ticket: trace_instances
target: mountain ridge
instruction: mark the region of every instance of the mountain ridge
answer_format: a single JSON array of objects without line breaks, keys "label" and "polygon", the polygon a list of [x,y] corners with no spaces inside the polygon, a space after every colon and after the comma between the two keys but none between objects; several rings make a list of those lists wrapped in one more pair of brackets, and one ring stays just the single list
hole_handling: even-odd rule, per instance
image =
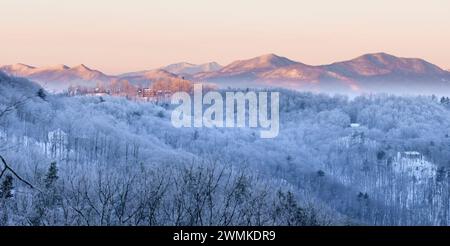
[{"label": "mountain ridge", "polygon": [[[285,60],[281,57],[271,54],[244,60],[238,60],[218,71],[213,73],[203,73],[195,75],[194,79],[205,80],[232,87],[242,85],[252,87],[256,85],[260,87],[285,87],[293,89],[300,89],[323,92],[353,92],[357,93],[364,92],[390,92],[389,87],[399,91],[403,87],[410,86],[415,89],[429,86],[434,92],[443,88],[450,92],[450,73],[427,61],[417,58],[404,58],[380,52],[366,54],[349,60],[337,62],[325,65],[314,66],[291,60]],[[254,62],[257,61],[272,61],[276,62]],[[284,65],[279,61],[285,61]],[[237,65],[238,69],[233,68]]]},{"label": "mountain ridge", "polygon": [[171,64],[161,68],[162,69],[175,74],[182,75],[191,75],[202,72],[211,72],[216,71],[221,69],[222,67],[221,65],[215,62],[211,62],[200,64],[194,64],[186,62],[179,62],[181,63],[177,63]]},{"label": "mountain ridge", "polygon": [[82,64],[72,67],[61,64],[48,67],[36,67],[21,63],[0,67],[5,73],[19,77],[24,77],[42,84],[60,87],[75,84],[92,85],[97,83],[123,79],[128,80],[132,83],[142,83],[146,84],[159,80],[170,80],[180,78],[196,81],[201,81],[215,83],[220,87],[281,87],[294,89],[318,91],[359,92],[368,92],[380,90],[384,87],[388,92],[390,87],[403,87],[424,88],[431,87],[435,89],[444,88],[450,92],[450,71],[441,68],[425,60],[418,58],[404,58],[381,52],[365,54],[352,59],[319,66],[310,65],[271,53],[247,59],[233,61],[226,66],[222,66],[215,62],[211,62],[198,65],[186,62],[175,63],[160,68],[128,73],[117,75],[108,75]]}]

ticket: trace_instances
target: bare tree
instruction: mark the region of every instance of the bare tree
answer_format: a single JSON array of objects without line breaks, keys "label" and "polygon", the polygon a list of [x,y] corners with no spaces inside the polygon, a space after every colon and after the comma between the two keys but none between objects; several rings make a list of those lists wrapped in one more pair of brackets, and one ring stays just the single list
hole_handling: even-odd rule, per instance
[{"label": "bare tree", "polygon": [[[36,96],[26,96],[28,97],[23,97],[7,106],[0,111],[0,118],[11,112],[21,106],[25,104],[27,104],[25,103]],[[1,170],[0,175],[0,179],[2,178],[4,174],[8,171],[13,175],[19,180],[28,186],[33,189],[34,187],[32,184],[21,177],[12,169],[10,165],[8,165],[5,159],[0,154],[0,160],[2,161],[3,167]]]},{"label": "bare tree", "polygon": [[31,188],[34,189],[34,186],[29,182],[24,179],[15,172],[7,163],[3,157],[3,156],[0,155],[0,160],[2,161],[3,167],[0,173],[0,179],[2,178],[4,174],[8,171],[19,180]]}]

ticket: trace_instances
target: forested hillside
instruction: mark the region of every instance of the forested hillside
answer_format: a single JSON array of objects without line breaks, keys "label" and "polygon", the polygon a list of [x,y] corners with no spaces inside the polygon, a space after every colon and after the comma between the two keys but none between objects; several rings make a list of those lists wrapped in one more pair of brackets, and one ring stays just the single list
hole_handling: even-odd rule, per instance
[{"label": "forested hillside", "polygon": [[0,165],[0,224],[7,225],[330,225],[450,225],[449,187],[450,175],[450,102],[433,96],[403,97],[384,95],[370,95],[349,99],[345,97],[280,90],[280,135],[273,139],[260,139],[258,129],[241,128],[174,128],[170,123],[171,107],[147,102],[135,102],[118,97],[104,97],[51,95],[30,82],[23,79],[9,77],[0,73],[0,155],[5,160]]}]

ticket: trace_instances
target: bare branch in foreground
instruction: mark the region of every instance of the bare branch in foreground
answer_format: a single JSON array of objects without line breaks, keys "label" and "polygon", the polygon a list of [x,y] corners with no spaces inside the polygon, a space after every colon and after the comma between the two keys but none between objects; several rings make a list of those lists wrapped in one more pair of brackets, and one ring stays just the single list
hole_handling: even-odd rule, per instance
[{"label": "bare branch in foreground", "polygon": [[2,162],[4,166],[0,174],[0,179],[4,175],[6,171],[9,171],[11,173],[19,180],[30,187],[30,188],[34,189],[34,186],[30,183],[18,175],[6,162],[4,158],[0,155],[0,159]]}]

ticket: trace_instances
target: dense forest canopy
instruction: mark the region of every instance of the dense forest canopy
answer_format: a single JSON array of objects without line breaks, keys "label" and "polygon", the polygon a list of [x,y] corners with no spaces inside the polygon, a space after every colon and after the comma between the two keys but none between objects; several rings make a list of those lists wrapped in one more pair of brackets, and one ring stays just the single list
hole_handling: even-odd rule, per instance
[{"label": "dense forest canopy", "polygon": [[450,175],[450,103],[445,99],[429,96],[364,95],[351,99],[344,96],[333,96],[285,90],[280,91],[280,134],[275,139],[260,139],[258,129],[244,128],[174,128],[170,123],[171,106],[164,104],[131,101],[120,97],[110,97],[51,95],[27,80],[8,77],[0,72],[0,154],[12,169],[34,188],[22,182],[7,169],[0,177],[0,224],[7,225],[326,225],[330,224],[405,225],[450,225],[449,187]]}]

